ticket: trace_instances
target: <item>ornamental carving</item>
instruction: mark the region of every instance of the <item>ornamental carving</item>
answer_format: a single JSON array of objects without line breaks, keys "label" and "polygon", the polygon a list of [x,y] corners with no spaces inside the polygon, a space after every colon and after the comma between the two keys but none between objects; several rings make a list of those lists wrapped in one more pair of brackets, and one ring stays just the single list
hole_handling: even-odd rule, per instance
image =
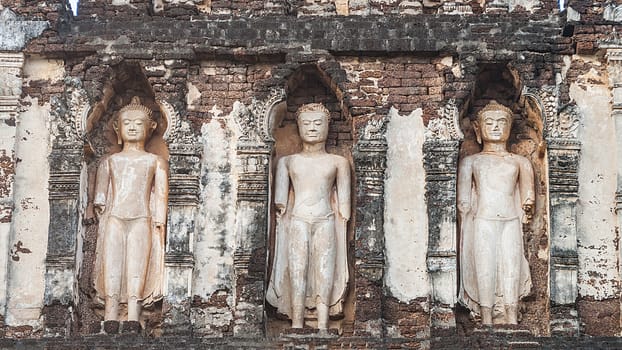
[{"label": "ornamental carving", "polygon": [[[607,50],[607,60],[608,62],[607,67],[609,79],[611,86],[615,87],[619,87],[622,82],[622,50],[618,48],[611,48]],[[619,40],[620,46],[622,48],[622,40]]]},{"label": "ornamental carving", "polygon": [[533,99],[537,103],[541,110],[543,114],[543,122],[546,126],[556,117],[557,113],[557,109],[559,97],[559,93],[558,89],[554,86],[544,86],[537,88],[524,86],[522,93],[523,97],[529,97]]},{"label": "ornamental carving", "polygon": [[21,93],[21,80],[18,76],[20,72],[18,70],[12,71],[14,70],[2,70],[0,73],[0,96],[19,96]]},{"label": "ornamental carving", "polygon": [[552,118],[548,124],[548,136],[554,138],[567,138],[576,139],[578,136],[578,128],[580,124],[580,112],[578,107],[573,103],[562,108],[557,115],[556,118]]},{"label": "ornamental carving", "polygon": [[261,144],[273,142],[271,131],[271,122],[269,114],[274,105],[284,100],[286,96],[284,89],[280,88],[278,89],[273,89],[267,99],[263,100],[258,100],[254,98],[248,107],[237,101],[234,103],[233,116],[241,132],[240,141]]},{"label": "ornamental carving", "polygon": [[65,88],[63,92],[60,96],[53,96],[51,99],[51,113],[52,117],[51,124],[51,134],[55,141],[55,145],[72,144],[81,141],[84,134],[84,124],[90,109],[90,101],[88,96],[82,85],[80,79],[68,76],[65,80]]},{"label": "ornamental carving", "polygon": [[620,22],[622,21],[622,5],[616,5],[615,2],[611,2],[605,6],[603,13],[603,19],[607,21]]},{"label": "ornamental carving", "polygon": [[157,101],[159,108],[167,122],[167,127],[163,136],[164,140],[171,144],[184,144],[191,145],[196,143],[197,139],[195,134],[193,131],[189,122],[180,118],[179,113],[175,108],[175,107],[166,101],[160,100],[162,101]]},{"label": "ornamental carving", "polygon": [[387,118],[388,117],[384,116],[378,119],[370,119],[367,123],[364,128],[363,134],[361,138],[362,141],[375,141],[384,139],[387,127]]},{"label": "ornamental carving", "polygon": [[438,110],[438,114],[440,117],[429,121],[424,134],[426,141],[433,141],[431,140],[444,141],[461,140],[464,136],[459,126],[459,110],[455,99],[450,99],[447,104]]},{"label": "ornamental carving", "polygon": [[21,94],[22,79],[21,78],[21,71],[24,60],[23,53],[0,53],[0,113],[7,112],[11,113],[17,111],[19,104],[19,98]]}]

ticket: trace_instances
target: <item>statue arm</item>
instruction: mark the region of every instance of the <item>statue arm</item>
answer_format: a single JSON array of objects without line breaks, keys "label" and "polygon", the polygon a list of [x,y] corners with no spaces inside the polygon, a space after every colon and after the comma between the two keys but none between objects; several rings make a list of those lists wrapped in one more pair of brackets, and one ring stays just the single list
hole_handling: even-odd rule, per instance
[{"label": "statue arm", "polygon": [[337,177],[336,181],[339,210],[340,215],[347,221],[350,219],[351,213],[351,189],[350,170],[349,163],[346,158],[342,158],[338,164],[337,173]]},{"label": "statue arm", "polygon": [[461,214],[467,214],[471,209],[471,199],[472,177],[473,176],[472,169],[472,157],[466,157],[460,162],[458,170],[457,193],[458,205],[458,209]]},{"label": "statue arm", "polygon": [[279,159],[277,165],[275,183],[275,200],[274,200],[277,211],[277,215],[283,215],[287,207],[288,198],[289,194],[289,174],[286,161],[286,156]]},{"label": "statue arm", "polygon": [[97,172],[96,176],[95,191],[94,200],[93,204],[95,208],[95,212],[97,216],[101,215],[105,209],[107,198],[109,186],[110,178],[110,173],[108,157],[100,162]]},{"label": "statue arm", "polygon": [[155,209],[154,207],[155,212],[153,216],[156,227],[163,227],[166,222],[168,205],[168,164],[163,158],[158,157],[155,173],[154,190]]},{"label": "statue arm", "polygon": [[520,162],[519,187],[521,198],[521,205],[527,216],[527,218],[531,218],[532,213],[535,200],[535,193],[534,174],[532,166],[529,160],[523,157]]}]

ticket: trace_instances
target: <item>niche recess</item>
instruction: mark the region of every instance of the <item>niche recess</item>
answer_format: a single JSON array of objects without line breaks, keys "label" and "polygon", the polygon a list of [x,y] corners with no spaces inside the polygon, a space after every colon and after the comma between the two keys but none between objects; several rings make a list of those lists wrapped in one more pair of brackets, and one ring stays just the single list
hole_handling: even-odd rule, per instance
[{"label": "niche recess", "polygon": [[[524,252],[529,264],[532,282],[531,292],[520,304],[519,328],[531,331],[534,335],[544,335],[548,333],[548,282],[549,278],[548,261],[549,236],[548,229],[548,204],[546,148],[543,136],[543,112],[534,99],[521,95],[522,83],[518,73],[509,63],[480,63],[475,87],[470,100],[465,103],[465,109],[460,124],[465,136],[460,149],[460,159],[480,151],[482,147],[477,143],[472,124],[478,111],[493,99],[509,108],[515,113],[508,145],[510,152],[524,156],[531,161],[534,171],[536,201],[534,217],[529,225],[523,225]],[[456,321],[459,329],[469,334],[478,323],[471,318],[468,309],[458,306],[456,310]]]},{"label": "niche recess", "polygon": [[[83,196],[86,200],[85,218],[86,230],[83,241],[81,269],[79,273],[79,287],[80,301],[78,307],[78,312],[81,325],[81,333],[98,333],[100,323],[103,318],[103,306],[96,301],[95,292],[93,285],[93,271],[96,257],[96,253],[98,224],[93,212],[93,199],[94,185],[97,169],[101,160],[112,154],[120,151],[122,146],[117,143],[117,137],[113,127],[113,122],[117,116],[117,112],[124,106],[128,104],[133,96],[140,97],[141,103],[152,110],[152,116],[158,125],[145,146],[147,151],[158,155],[167,160],[169,159],[168,149],[164,137],[167,132],[167,128],[171,123],[166,112],[156,100],[150,85],[139,64],[127,63],[122,63],[112,69],[111,77],[104,85],[100,100],[93,106],[86,122],[86,138],[84,153],[87,171],[86,183],[83,187],[86,192]],[[160,328],[162,302],[160,301],[142,311],[141,322],[147,332],[153,332]],[[121,310],[120,319],[124,319],[126,310]]]},{"label": "niche recess", "polygon": [[[301,105],[309,103],[323,103],[331,113],[329,132],[326,148],[327,152],[343,156],[349,160],[351,165],[352,201],[352,216],[348,224],[347,239],[349,248],[354,236],[355,205],[354,200],[354,186],[355,182],[352,155],[353,138],[352,133],[352,120],[346,108],[342,108],[341,92],[333,90],[330,77],[315,65],[304,65],[297,70],[288,78],[286,88],[287,100],[274,116],[271,124],[275,144],[272,158],[271,181],[273,180],[277,162],[281,157],[296,153],[301,150],[301,141],[298,132],[295,113]],[[341,334],[347,334],[351,332],[354,321],[354,294],[353,249],[348,249],[349,280],[343,310],[343,317],[330,319],[329,328],[337,328]],[[277,314],[276,309],[266,302],[266,309],[268,317],[267,328],[267,336],[277,336],[292,326],[286,316]],[[269,251],[267,277],[269,282],[274,256],[275,234],[276,220],[274,210],[274,194],[271,190],[270,199]],[[316,320],[306,320],[306,327],[316,327]]]}]

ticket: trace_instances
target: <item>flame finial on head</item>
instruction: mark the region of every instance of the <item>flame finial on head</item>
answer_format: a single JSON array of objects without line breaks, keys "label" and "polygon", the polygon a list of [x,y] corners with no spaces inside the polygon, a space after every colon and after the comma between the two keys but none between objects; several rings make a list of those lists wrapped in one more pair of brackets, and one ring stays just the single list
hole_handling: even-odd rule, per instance
[{"label": "flame finial on head", "polygon": [[310,104],[305,104],[299,107],[297,111],[296,112],[296,119],[298,119],[301,114],[305,112],[320,112],[324,113],[327,117],[329,120],[330,118],[330,111],[321,103],[308,103]]},{"label": "flame finial on head", "polygon": [[137,96],[133,96],[129,104],[125,106],[119,111],[119,115],[120,115],[125,112],[130,111],[137,111],[141,112],[145,114],[149,120],[153,121],[152,116],[152,110],[150,109],[146,106],[142,104],[139,97]]},{"label": "flame finial on head", "polygon": [[487,112],[492,111],[496,111],[500,110],[504,112],[509,116],[510,120],[512,119],[513,115],[513,113],[511,109],[499,103],[495,100],[491,100],[488,104],[477,113],[477,120],[481,120],[482,116]]}]

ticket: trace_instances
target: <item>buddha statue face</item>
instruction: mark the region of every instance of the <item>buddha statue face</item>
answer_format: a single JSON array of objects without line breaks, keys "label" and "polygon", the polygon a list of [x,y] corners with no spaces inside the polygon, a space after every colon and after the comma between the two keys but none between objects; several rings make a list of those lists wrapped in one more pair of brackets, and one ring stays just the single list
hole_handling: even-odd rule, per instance
[{"label": "buddha statue face", "polygon": [[120,113],[118,120],[118,132],[120,137],[123,142],[138,142],[146,140],[152,130],[156,128],[156,123],[151,120],[144,112],[136,110],[128,110]]},{"label": "buddha statue face", "polygon": [[482,140],[485,143],[506,143],[510,136],[513,115],[511,110],[505,106],[500,104],[495,101],[490,101],[477,115],[477,120],[473,122],[474,129],[478,143],[482,144]]},{"label": "buddha statue face", "polygon": [[132,98],[131,103],[122,108],[118,114],[117,120],[114,120],[113,127],[117,135],[118,145],[127,142],[145,142],[153,130],[157,127],[157,123],[151,118],[151,111],[146,106],[142,105],[139,98],[135,96]]},{"label": "buddha statue face", "polygon": [[481,113],[479,120],[479,126],[481,137],[484,142],[505,142],[509,139],[511,128],[511,117],[504,110],[492,110]]},{"label": "buddha statue face", "polygon": [[298,127],[300,136],[303,142],[312,144],[317,143],[324,142],[327,140],[329,127],[329,122],[328,115],[323,111],[304,111],[299,114],[298,119]]}]

